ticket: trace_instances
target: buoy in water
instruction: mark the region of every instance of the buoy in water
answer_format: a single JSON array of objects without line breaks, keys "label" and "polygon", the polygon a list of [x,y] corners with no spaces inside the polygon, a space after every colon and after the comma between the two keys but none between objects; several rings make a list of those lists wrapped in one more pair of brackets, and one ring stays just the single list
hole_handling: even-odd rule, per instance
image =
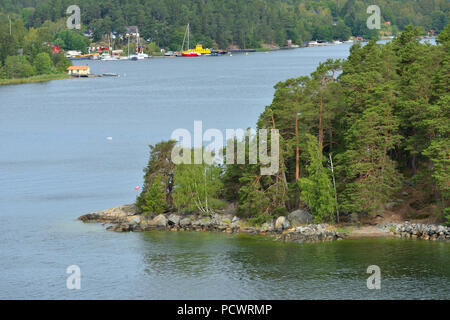
[{"label": "buoy in water", "polygon": [[139,186],[135,186],[135,190],[138,191],[139,191],[140,187]]},{"label": "buoy in water", "polygon": [[107,137],[106,140],[112,140],[114,138],[110,137]]}]

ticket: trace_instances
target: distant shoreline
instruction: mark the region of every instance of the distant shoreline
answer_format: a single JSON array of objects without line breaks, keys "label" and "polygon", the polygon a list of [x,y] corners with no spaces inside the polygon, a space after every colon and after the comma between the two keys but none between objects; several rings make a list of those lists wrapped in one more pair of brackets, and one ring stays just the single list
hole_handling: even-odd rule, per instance
[{"label": "distant shoreline", "polygon": [[35,76],[24,78],[4,79],[0,79],[0,85],[8,85],[21,84],[30,83],[43,82],[55,80],[66,79],[70,78],[71,77],[67,74],[52,74],[48,75],[43,75]]}]

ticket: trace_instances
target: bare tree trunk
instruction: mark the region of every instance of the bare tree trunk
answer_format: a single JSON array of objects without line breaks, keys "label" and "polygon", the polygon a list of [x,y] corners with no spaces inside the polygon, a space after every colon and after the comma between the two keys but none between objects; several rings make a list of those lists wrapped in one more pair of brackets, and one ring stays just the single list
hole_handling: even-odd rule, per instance
[{"label": "bare tree trunk", "polygon": [[333,185],[335,193],[336,211],[336,222],[339,223],[339,212],[338,205],[337,192],[335,179],[334,170],[333,162],[332,158],[332,154],[330,153],[329,155],[331,167],[332,173]]}]

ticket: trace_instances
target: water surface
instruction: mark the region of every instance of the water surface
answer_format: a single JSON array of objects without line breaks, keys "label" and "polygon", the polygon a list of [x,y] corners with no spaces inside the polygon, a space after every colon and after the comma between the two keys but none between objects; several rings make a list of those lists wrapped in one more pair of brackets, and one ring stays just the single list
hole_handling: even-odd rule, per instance
[{"label": "water surface", "polygon": [[[165,233],[121,234],[106,232],[101,225],[85,225],[75,220],[80,214],[133,202],[137,194],[133,187],[142,184],[142,169],[148,160],[148,145],[170,137],[172,131],[178,128],[193,130],[193,120],[202,120],[204,129],[211,128],[226,129],[254,127],[258,116],[272,100],[275,84],[287,78],[310,74],[320,62],[330,58],[346,58],[350,45],[335,46],[218,57],[154,59],[144,61],[88,62],[93,73],[115,72],[122,75],[118,78],[71,79],[41,83],[0,87],[0,298],[49,298],[76,299],[80,298],[155,299],[184,298],[190,299],[335,298],[449,298],[450,277],[449,270],[450,245],[441,243],[412,242],[397,240],[373,240],[304,245],[273,243],[264,239],[214,234]],[[382,290],[368,291],[366,285],[366,267],[373,263],[382,268]],[[72,292],[66,288],[66,268],[71,265],[79,265],[82,273],[82,290]]]}]

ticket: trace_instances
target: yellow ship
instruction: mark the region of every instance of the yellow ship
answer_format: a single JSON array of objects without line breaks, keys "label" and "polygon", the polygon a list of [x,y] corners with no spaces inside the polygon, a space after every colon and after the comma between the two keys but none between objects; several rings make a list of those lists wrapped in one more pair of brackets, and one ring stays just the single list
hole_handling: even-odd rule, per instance
[{"label": "yellow ship", "polygon": [[[184,57],[195,57],[203,55],[209,55],[211,54],[211,50],[207,48],[203,48],[202,44],[197,44],[195,49],[190,49],[190,34],[189,23],[186,28],[186,29],[181,50],[181,55]],[[187,50],[184,50],[184,46],[186,42],[186,37],[187,39]]]},{"label": "yellow ship", "polygon": [[182,55],[185,56],[200,56],[206,54],[211,54],[211,50],[207,48],[202,48],[204,47],[200,44],[197,44],[195,49],[190,49],[183,51],[182,50]]}]

